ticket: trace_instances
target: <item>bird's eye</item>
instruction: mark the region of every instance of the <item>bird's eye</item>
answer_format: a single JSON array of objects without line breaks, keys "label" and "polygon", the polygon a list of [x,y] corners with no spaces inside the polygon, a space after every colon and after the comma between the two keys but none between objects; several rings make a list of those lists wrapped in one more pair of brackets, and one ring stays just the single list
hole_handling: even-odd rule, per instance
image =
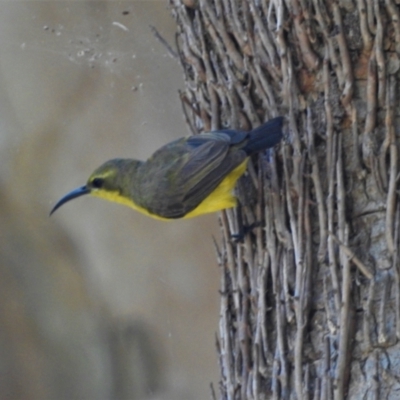
[{"label": "bird's eye", "polygon": [[91,183],[94,188],[101,188],[103,186],[104,180],[101,178],[97,178],[93,179]]}]

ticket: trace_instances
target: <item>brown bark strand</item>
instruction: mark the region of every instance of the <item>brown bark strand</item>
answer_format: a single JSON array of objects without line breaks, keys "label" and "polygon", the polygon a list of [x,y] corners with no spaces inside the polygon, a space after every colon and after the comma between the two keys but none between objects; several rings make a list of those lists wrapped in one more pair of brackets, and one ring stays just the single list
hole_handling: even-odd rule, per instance
[{"label": "brown bark strand", "polygon": [[[367,398],[375,393],[380,398],[394,396],[395,379],[384,373],[385,355],[394,369],[399,367],[395,358],[400,331],[400,277],[398,257],[400,214],[397,204],[399,107],[397,97],[400,45],[399,2],[367,0],[345,1],[311,0],[200,0],[190,10],[179,0],[170,0],[171,9],[179,27],[178,39],[186,84],[182,98],[191,104],[185,108],[190,125],[199,131],[229,127],[247,129],[277,115],[284,115],[286,120],[286,139],[281,145],[254,159],[245,180],[254,195],[241,214],[228,209],[220,215],[222,242],[219,259],[221,270],[221,313],[219,355],[221,368],[220,399],[326,399]],[[231,240],[239,225],[238,217],[244,225],[254,222],[262,224],[246,234],[242,244]]]}]

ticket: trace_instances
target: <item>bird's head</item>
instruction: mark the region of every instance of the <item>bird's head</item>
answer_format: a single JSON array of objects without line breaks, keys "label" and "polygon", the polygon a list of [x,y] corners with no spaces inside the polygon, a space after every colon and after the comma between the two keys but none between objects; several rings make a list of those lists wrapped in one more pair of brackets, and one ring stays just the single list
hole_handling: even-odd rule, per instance
[{"label": "bird's head", "polygon": [[140,163],[139,161],[128,159],[114,159],[106,162],[96,169],[89,177],[86,184],[71,191],[61,198],[55,205],[49,214],[51,215],[64,204],[78,197],[88,194],[111,201],[122,203],[126,203],[130,200],[127,197],[127,193],[129,193],[130,185],[137,167]]}]

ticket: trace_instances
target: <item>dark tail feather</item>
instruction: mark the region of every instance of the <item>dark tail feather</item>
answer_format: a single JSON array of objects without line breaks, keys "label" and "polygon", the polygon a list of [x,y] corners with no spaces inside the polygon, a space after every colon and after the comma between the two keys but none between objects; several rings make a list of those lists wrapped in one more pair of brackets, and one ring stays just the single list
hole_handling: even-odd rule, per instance
[{"label": "dark tail feather", "polygon": [[277,117],[262,125],[249,132],[249,136],[248,143],[244,146],[243,150],[245,150],[248,155],[252,155],[252,154],[274,146],[276,144],[280,142],[283,136],[282,129],[283,121],[283,117]]}]

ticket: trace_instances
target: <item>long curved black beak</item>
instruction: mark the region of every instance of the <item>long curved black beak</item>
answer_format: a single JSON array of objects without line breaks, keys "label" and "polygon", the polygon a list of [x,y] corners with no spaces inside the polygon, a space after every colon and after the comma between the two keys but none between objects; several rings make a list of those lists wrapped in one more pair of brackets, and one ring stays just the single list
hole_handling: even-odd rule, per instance
[{"label": "long curved black beak", "polygon": [[90,193],[90,190],[86,185],[75,189],[67,194],[59,200],[53,208],[50,213],[50,216],[59,208],[64,204],[69,201],[76,198]]}]

